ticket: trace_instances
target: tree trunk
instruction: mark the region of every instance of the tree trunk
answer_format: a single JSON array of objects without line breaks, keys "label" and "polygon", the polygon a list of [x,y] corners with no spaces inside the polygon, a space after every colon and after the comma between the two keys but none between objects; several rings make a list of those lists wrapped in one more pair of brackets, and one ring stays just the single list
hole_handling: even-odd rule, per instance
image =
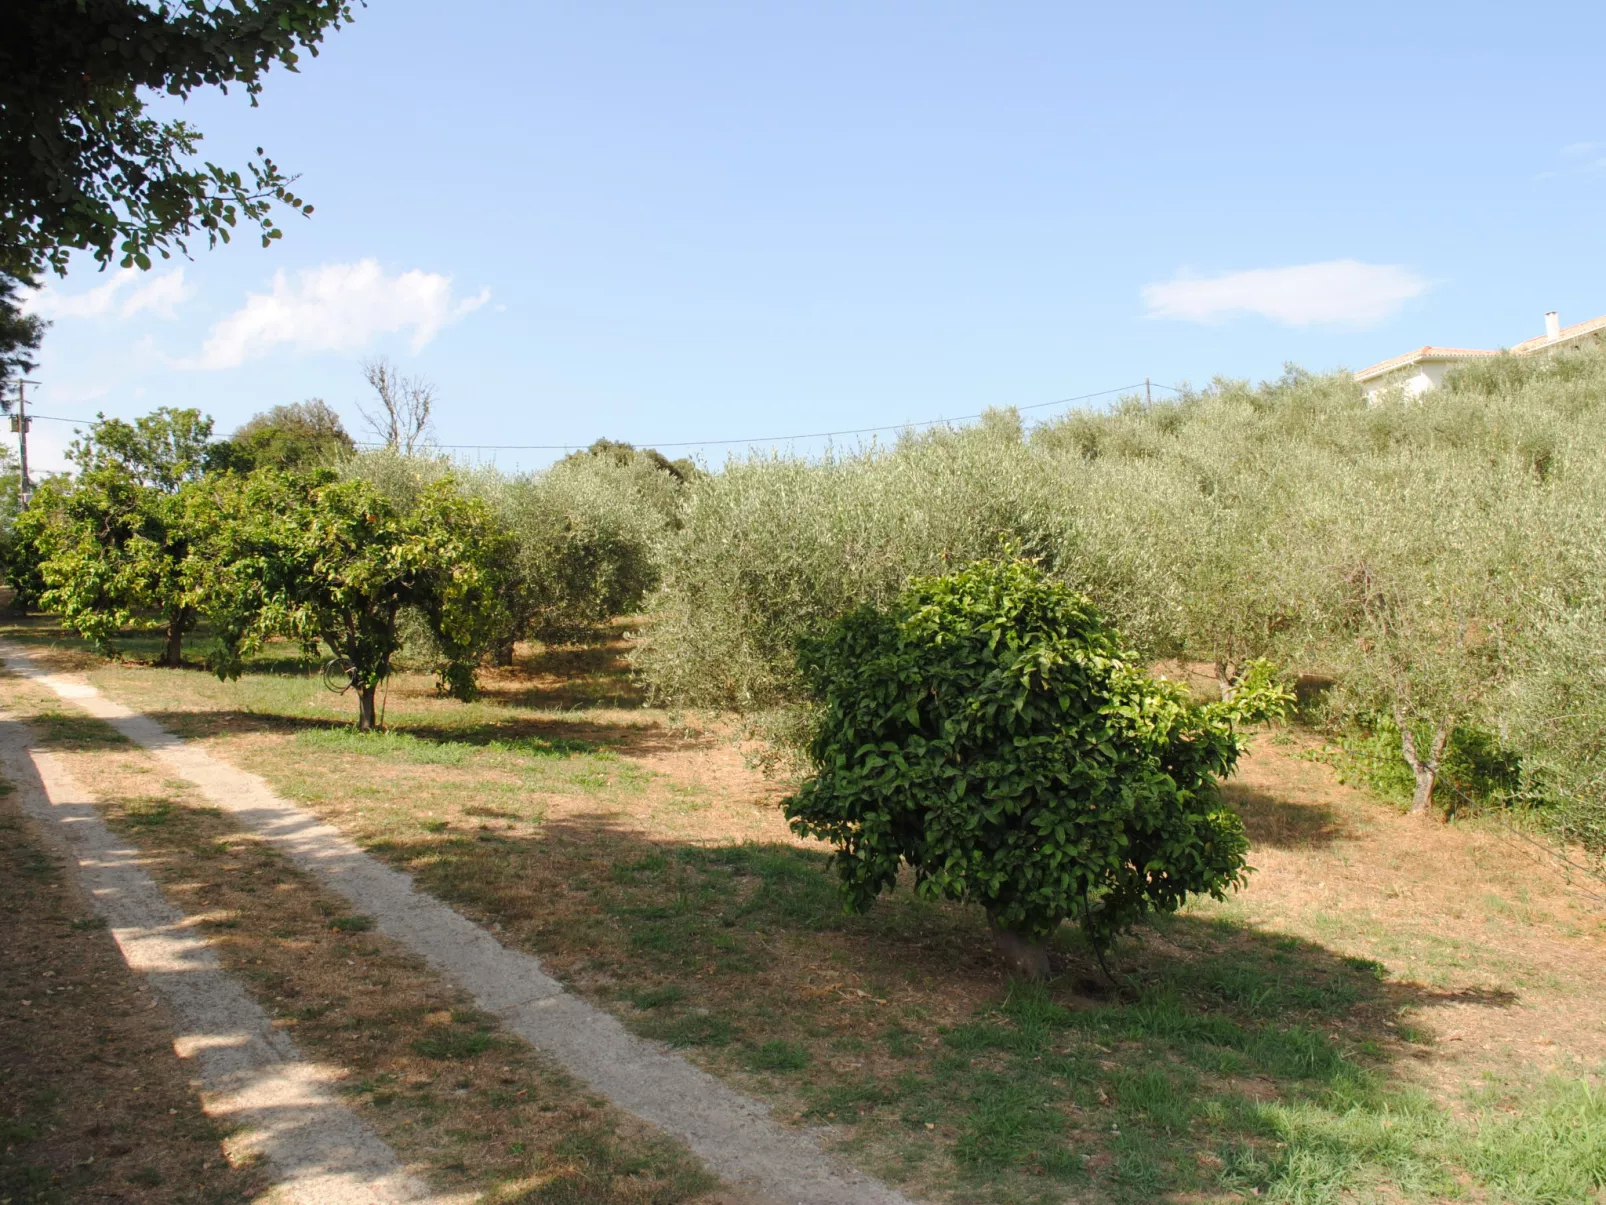
[{"label": "tree trunk", "polygon": [[1430,809],[1443,753],[1453,729],[1453,722],[1446,720],[1439,721],[1435,727],[1427,758],[1421,758],[1414,732],[1402,711],[1397,709],[1395,717],[1401,733],[1402,754],[1413,772],[1415,784],[1410,812],[1414,815],[1425,814]]},{"label": "tree trunk", "polygon": [[508,636],[504,639],[498,639],[492,647],[493,664],[499,667],[510,667],[514,665],[514,659],[516,639],[512,636]]},{"label": "tree trunk", "polygon": [[377,727],[375,705],[376,687],[370,686],[358,686],[359,713],[358,720],[358,730],[362,732],[373,731]]},{"label": "tree trunk", "polygon": [[1035,941],[1015,932],[1002,928],[990,913],[988,921],[995,947],[1013,976],[1027,981],[1043,981],[1050,977],[1050,968],[1046,941]]},{"label": "tree trunk", "polygon": [[1216,678],[1220,697],[1223,702],[1230,702],[1235,689],[1236,668],[1232,662],[1218,659],[1214,664]]},{"label": "tree trunk", "polygon": [[166,631],[164,652],[160,663],[163,667],[180,668],[182,664],[182,642],[187,623],[189,608],[182,608],[171,616]]}]

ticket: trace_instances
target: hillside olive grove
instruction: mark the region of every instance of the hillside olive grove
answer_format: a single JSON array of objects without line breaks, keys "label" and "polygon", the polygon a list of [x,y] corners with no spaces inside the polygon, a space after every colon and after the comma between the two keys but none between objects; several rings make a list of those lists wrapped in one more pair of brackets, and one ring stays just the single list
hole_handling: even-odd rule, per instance
[{"label": "hillside olive grove", "polygon": [[1412,798],[1415,807],[1530,806],[1596,848],[1606,841],[1606,776],[1601,747],[1606,721],[1606,353],[1598,349],[1533,359],[1502,358],[1473,364],[1418,402],[1398,397],[1370,406],[1348,375],[1313,376],[1294,369],[1259,387],[1225,380],[1166,402],[1125,401],[1106,413],[1077,412],[1027,431],[1009,411],[962,430],[940,429],[814,461],[773,454],[734,460],[690,491],[680,527],[667,535],[660,586],[650,599],[637,665],[663,700],[768,716],[771,732],[798,732],[808,694],[795,654],[797,643],[860,602],[891,603],[907,580],[1016,548],[1098,604],[1144,657],[1207,662],[1229,695],[1251,662],[1267,658],[1303,680],[1306,712],[1358,753],[1363,774]]},{"label": "hillside olive grove", "polygon": [[[215,567],[246,517],[216,502],[224,475],[297,500],[306,529],[330,481],[362,482],[402,531],[429,530],[438,556],[474,556],[480,601],[432,636],[428,598],[383,603],[397,648],[466,695],[476,664],[509,663],[518,640],[573,640],[613,616],[636,616],[635,668],[660,703],[742,712],[783,751],[805,745],[815,718],[799,648],[859,605],[890,606],[909,583],[1007,553],[1031,559],[1054,580],[1088,596],[1141,658],[1203,664],[1225,699],[1269,662],[1300,691],[1303,714],[1343,748],[1344,768],[1425,811],[1495,806],[1526,811],[1596,850],[1606,847],[1606,456],[1606,349],[1476,362],[1427,397],[1368,403],[1346,373],[1317,377],[1294,369],[1259,387],[1225,380],[1153,405],[1129,399],[1104,412],[1076,412],[1028,429],[1012,411],[995,411],[971,428],[933,430],[818,458],[752,453],[711,472],[607,441],[536,474],[509,474],[396,451],[354,453],[341,432],[299,460],[268,416],[247,431],[251,448],[207,441],[209,425],[193,412],[165,412],[139,425],[100,423],[80,446],[78,478],[56,480],[9,524],[7,572],[23,604],[52,610],[109,651],[130,625],[167,630],[170,662],[193,627],[214,665],[236,665],[218,633],[294,634],[321,656],[320,637],[285,597],[248,616]],[[457,539],[439,524],[470,523],[473,539]],[[370,685],[389,671],[386,662],[362,671]]]}]

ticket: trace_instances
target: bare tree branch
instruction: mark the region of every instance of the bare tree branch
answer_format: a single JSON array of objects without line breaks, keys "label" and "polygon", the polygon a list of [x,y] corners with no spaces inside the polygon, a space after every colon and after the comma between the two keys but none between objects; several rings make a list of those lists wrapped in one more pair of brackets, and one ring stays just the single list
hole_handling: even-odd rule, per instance
[{"label": "bare tree branch", "polygon": [[405,455],[411,455],[427,446],[432,438],[431,414],[437,388],[425,378],[404,376],[385,356],[363,362],[364,377],[375,392],[378,404],[372,411],[359,404],[358,410],[366,425],[386,447]]}]

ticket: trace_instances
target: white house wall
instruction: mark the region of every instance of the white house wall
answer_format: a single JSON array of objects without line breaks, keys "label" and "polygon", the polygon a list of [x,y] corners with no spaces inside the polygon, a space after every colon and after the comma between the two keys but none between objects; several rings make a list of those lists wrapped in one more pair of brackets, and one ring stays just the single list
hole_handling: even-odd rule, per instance
[{"label": "white house wall", "polygon": [[1448,362],[1431,361],[1408,366],[1386,376],[1366,384],[1365,391],[1369,402],[1375,402],[1382,393],[1391,389],[1401,388],[1405,397],[1414,398],[1429,390],[1440,386],[1452,364]]}]

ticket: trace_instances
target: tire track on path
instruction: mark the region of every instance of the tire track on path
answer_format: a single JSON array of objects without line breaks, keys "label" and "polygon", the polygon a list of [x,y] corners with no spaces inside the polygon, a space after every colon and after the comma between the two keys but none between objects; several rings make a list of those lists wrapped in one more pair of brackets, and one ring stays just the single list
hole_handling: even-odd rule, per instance
[{"label": "tire track on path", "polygon": [[199,1069],[204,1108],[210,1115],[243,1128],[243,1147],[266,1158],[275,1186],[269,1199],[289,1205],[445,1205],[447,1198],[437,1196],[403,1170],[392,1149],[338,1099],[335,1088],[340,1069],[309,1061],[225,970],[192,921],[173,905],[140,865],[140,852],[105,826],[90,798],[56,757],[37,748],[26,724],[0,711],[0,762],[25,811],[76,865],[76,877],[95,912],[104,918],[130,970],[144,976],[169,1007],[175,1051]]},{"label": "tire track on path", "polygon": [[282,849],[297,865],[352,902],[355,910],[373,918],[379,931],[413,951],[447,979],[470,993],[481,1008],[613,1103],[680,1139],[722,1178],[789,1205],[912,1205],[901,1193],[858,1171],[837,1164],[809,1134],[779,1126],[763,1104],[737,1092],[660,1045],[635,1037],[614,1017],[569,994],[531,955],[505,947],[488,932],[413,885],[409,876],[380,863],[339,830],[276,794],[260,777],[227,764],[171,734],[149,718],[105,697],[80,675],[57,674],[36,665],[26,648],[0,641],[0,655],[10,669],[41,684],[151,752],[242,825]]}]

